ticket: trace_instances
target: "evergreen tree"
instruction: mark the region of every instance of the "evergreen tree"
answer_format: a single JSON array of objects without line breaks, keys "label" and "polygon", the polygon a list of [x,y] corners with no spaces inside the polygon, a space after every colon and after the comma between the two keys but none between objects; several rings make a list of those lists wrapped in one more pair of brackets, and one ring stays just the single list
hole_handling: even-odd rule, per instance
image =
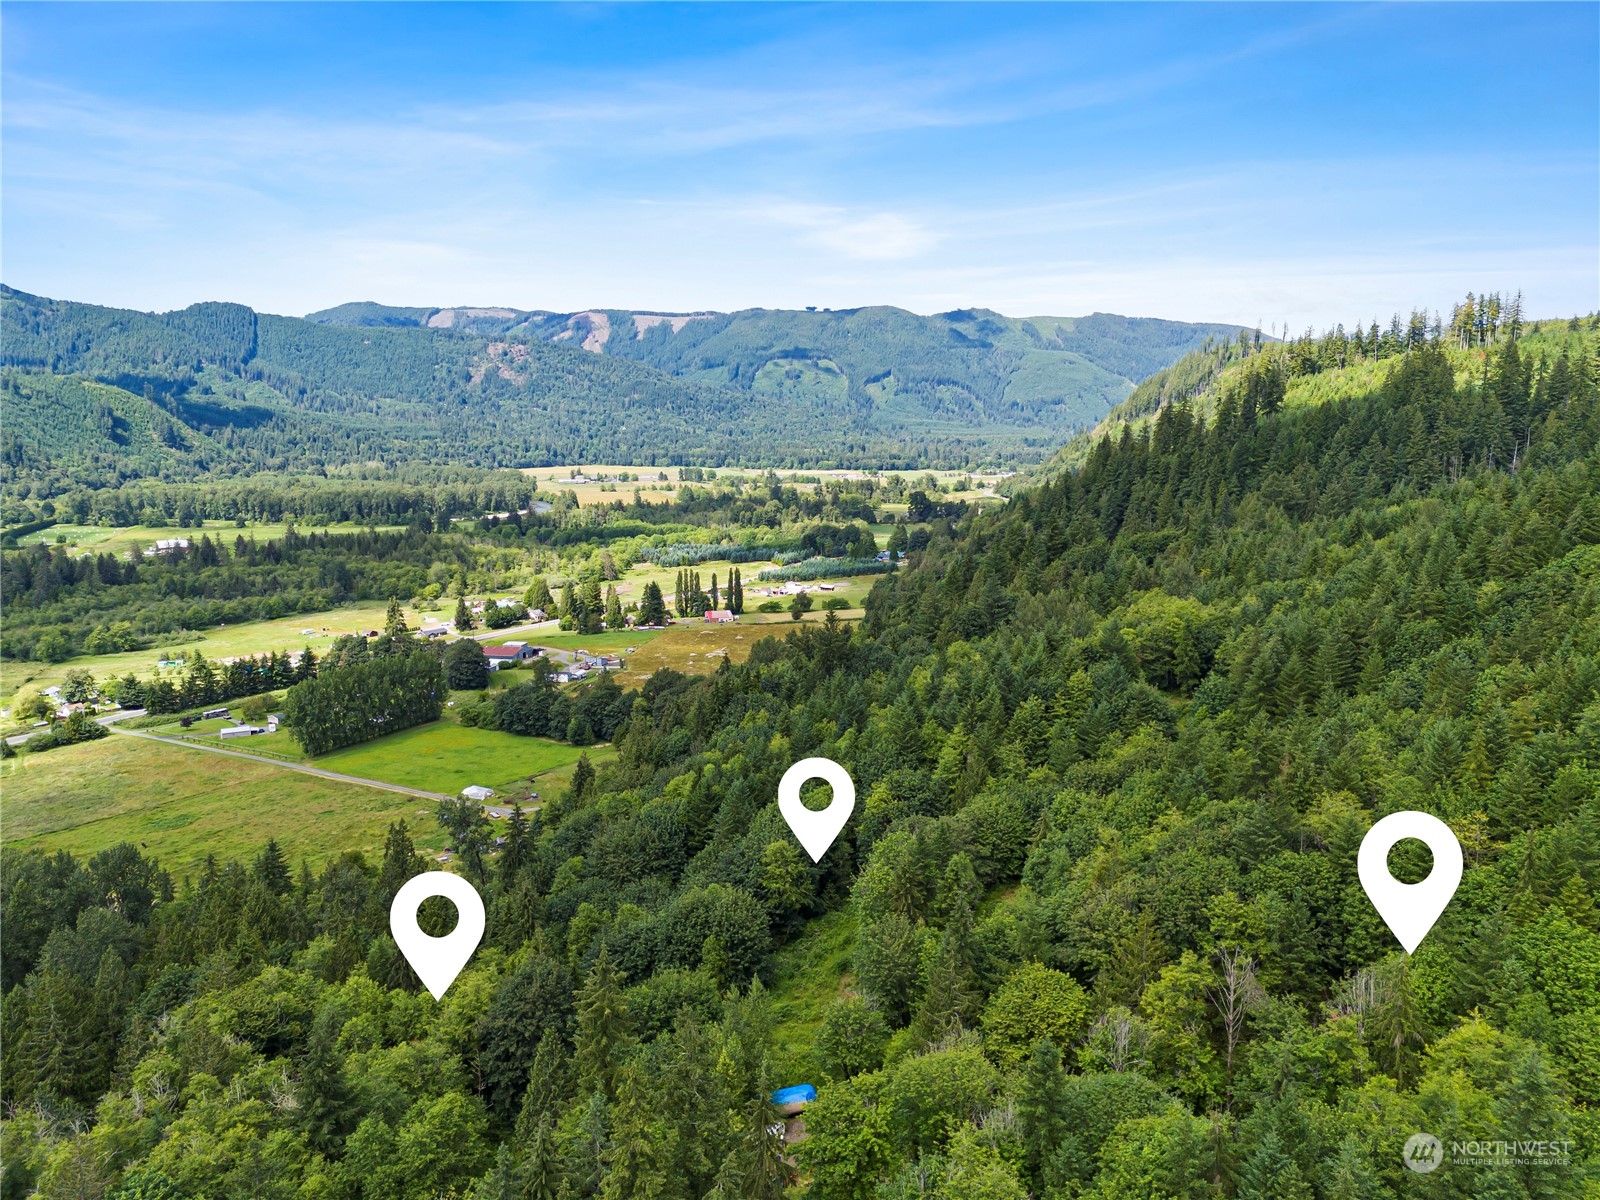
[{"label": "evergreen tree", "polygon": [[340,1026],[336,1011],[330,1005],[316,1015],[304,1053],[298,1063],[294,1091],[296,1102],[296,1119],[312,1149],[336,1157],[346,1136],[355,1126],[360,1116],[360,1105],[346,1077],[337,1044]]},{"label": "evergreen tree", "polygon": [[615,631],[624,628],[625,623],[622,609],[615,586],[609,586],[606,591],[605,622],[607,629]]},{"label": "evergreen tree", "polygon": [[672,1149],[666,1125],[658,1116],[659,1103],[649,1091],[636,1068],[624,1067],[619,1072],[617,1101],[613,1109],[611,1145],[605,1156],[605,1170],[600,1193],[601,1200],[662,1200],[671,1195],[666,1169]]},{"label": "evergreen tree", "polygon": [[598,1093],[610,1100],[615,1098],[618,1072],[622,1057],[632,1040],[630,1015],[624,994],[622,974],[611,962],[606,945],[602,944],[600,952],[577,997],[577,1026],[575,1053],[580,1093]]},{"label": "evergreen tree", "polygon": [[539,1041],[529,1073],[516,1124],[516,1135],[519,1141],[526,1142],[535,1137],[538,1129],[556,1121],[562,1106],[572,1095],[572,1082],[569,1057],[560,1037],[555,1030],[547,1028]]},{"label": "evergreen tree", "polygon": [[537,576],[525,594],[524,601],[529,609],[541,609],[548,614],[556,609],[556,605],[546,580],[543,576]]},{"label": "evergreen tree", "polygon": [[392,639],[399,639],[405,637],[409,631],[398,598],[391,597],[386,611],[384,632]]},{"label": "evergreen tree", "polygon": [[519,1200],[557,1200],[561,1193],[562,1178],[555,1132],[551,1116],[543,1115],[529,1137],[523,1136],[519,1122],[519,1140],[528,1147],[522,1170],[522,1188]]},{"label": "evergreen tree", "polygon": [[601,590],[601,580],[594,578],[584,584],[582,591],[582,611],[576,615],[579,631],[588,634],[598,633],[606,611]]},{"label": "evergreen tree", "polygon": [[1347,1134],[1332,1157],[1324,1161],[1325,1183],[1324,1194],[1328,1200],[1392,1200],[1393,1194],[1382,1182],[1369,1157],[1355,1134]]},{"label": "evergreen tree", "polygon": [[275,839],[269,838],[254,866],[254,875],[275,895],[282,896],[288,894],[292,886],[286,858]]},{"label": "evergreen tree", "polygon": [[453,626],[456,633],[463,634],[472,630],[475,626],[470,609],[464,597],[457,597],[453,622]]},{"label": "evergreen tree", "polygon": [[1047,1038],[1036,1042],[1025,1069],[1016,1109],[1018,1132],[1022,1140],[1026,1177],[1035,1195],[1042,1194],[1045,1184],[1045,1169],[1057,1147],[1068,1134],[1066,1082],[1059,1051],[1053,1041]]},{"label": "evergreen tree", "polygon": [[528,825],[521,803],[515,801],[511,804],[504,844],[499,866],[499,872],[503,885],[512,882],[521,871],[525,862],[528,844]]},{"label": "evergreen tree", "polygon": [[377,901],[385,914],[399,890],[408,880],[426,869],[424,861],[415,852],[404,818],[389,825],[386,837],[383,859],[377,883]]},{"label": "evergreen tree", "polygon": [[637,623],[642,626],[655,626],[667,624],[667,616],[660,587],[655,581],[651,579],[643,587]]},{"label": "evergreen tree", "polygon": [[1313,1200],[1314,1194],[1298,1166],[1285,1151],[1278,1133],[1269,1130],[1260,1140],[1254,1151],[1245,1162],[1237,1193],[1239,1200]]}]

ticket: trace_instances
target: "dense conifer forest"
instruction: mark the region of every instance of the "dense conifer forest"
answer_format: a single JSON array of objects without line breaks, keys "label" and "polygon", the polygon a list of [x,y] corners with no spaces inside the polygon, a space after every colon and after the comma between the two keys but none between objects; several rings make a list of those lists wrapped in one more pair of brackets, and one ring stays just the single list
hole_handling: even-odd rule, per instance
[{"label": "dense conifer forest", "polygon": [[[485,943],[440,1003],[423,991],[388,935],[388,902],[425,863],[398,822],[380,860],[349,853],[311,871],[272,845],[179,879],[128,844],[90,857],[7,852],[0,862],[4,1196],[251,1197],[700,1200],[704,1197],[987,1200],[1397,1200],[1401,1197],[1592,1198],[1600,1178],[1600,352],[1592,323],[1461,340],[1448,329],[1317,369],[1327,390],[1297,397],[1279,368],[1291,349],[1230,341],[1212,381],[1192,363],[1139,414],[994,512],[927,511],[905,567],[875,582],[861,623],[807,622],[700,679],[665,670],[610,702],[616,759],[588,767],[491,855],[486,822],[473,805],[439,811],[489,911]],[[1454,900],[1414,956],[1402,952],[1356,881],[1355,850],[1375,819],[1406,808],[1435,813],[1459,835],[1468,865]],[[801,854],[774,805],[779,777],[809,754],[843,763],[860,795],[854,818],[818,864]],[[1540,1142],[1546,1150],[1412,1173],[1400,1152],[1418,1132],[1452,1143]],[[815,1082],[800,1145],[784,1145],[772,1089]],[[43,607],[82,595],[36,556],[17,563]],[[450,535],[416,525],[392,536],[395,561]],[[1413,842],[1390,858],[1401,879],[1429,871]],[[308,577],[325,569],[309,542],[294,551]],[[138,569],[153,580],[196,570],[188,563]]]}]

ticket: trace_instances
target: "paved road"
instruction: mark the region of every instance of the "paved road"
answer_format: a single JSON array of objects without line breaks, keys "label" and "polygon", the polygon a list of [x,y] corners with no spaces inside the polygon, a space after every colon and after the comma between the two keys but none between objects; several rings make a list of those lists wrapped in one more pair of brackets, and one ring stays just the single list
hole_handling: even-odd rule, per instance
[{"label": "paved road", "polygon": [[[142,708],[122,710],[99,716],[95,718],[97,724],[109,727],[122,720],[146,715],[146,710]],[[11,736],[6,739],[7,743],[14,746],[20,745],[36,734],[47,731],[44,726],[25,733]]]},{"label": "paved road", "polygon": [[322,769],[305,764],[273,759],[240,751],[144,732],[116,729],[112,731],[123,736],[146,739],[227,756],[244,759],[337,781],[367,786],[433,800],[446,800],[455,798],[447,795],[363,777],[358,777]]},{"label": "paved road", "polygon": [[559,620],[551,619],[541,622],[524,624],[498,629],[475,629],[468,632],[466,636],[481,642],[495,639],[510,638],[516,635],[541,632],[560,632]]}]

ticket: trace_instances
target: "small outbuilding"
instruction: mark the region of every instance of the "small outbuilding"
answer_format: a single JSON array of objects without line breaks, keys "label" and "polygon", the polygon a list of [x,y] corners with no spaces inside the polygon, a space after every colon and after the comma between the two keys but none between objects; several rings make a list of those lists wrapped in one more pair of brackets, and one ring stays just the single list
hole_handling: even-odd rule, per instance
[{"label": "small outbuilding", "polygon": [[497,670],[500,666],[519,665],[530,661],[541,653],[540,648],[531,646],[525,642],[518,641],[506,643],[502,645],[486,646],[484,650],[489,671]]},{"label": "small outbuilding", "polygon": [[490,799],[495,795],[494,791],[490,788],[479,785],[472,785],[463,789],[461,794],[464,798],[481,803]]}]

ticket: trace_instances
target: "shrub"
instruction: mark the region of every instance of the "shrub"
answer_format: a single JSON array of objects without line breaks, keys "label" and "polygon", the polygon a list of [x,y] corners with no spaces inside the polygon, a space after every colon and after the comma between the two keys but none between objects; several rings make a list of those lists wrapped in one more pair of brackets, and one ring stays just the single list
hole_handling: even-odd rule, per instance
[{"label": "shrub", "polygon": [[87,712],[79,710],[47,730],[33,736],[24,744],[24,748],[31,753],[102,738],[108,736],[108,730],[93,720]]}]

